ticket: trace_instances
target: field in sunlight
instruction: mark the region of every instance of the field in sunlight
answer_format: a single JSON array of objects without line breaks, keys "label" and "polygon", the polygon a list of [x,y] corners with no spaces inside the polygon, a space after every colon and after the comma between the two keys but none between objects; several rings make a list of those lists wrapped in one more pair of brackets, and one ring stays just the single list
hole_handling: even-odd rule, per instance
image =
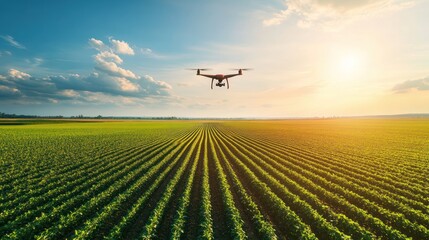
[{"label": "field in sunlight", "polygon": [[248,121],[94,121],[90,122],[54,121],[0,121],[0,239],[7,239],[190,239],[348,239],[407,239],[429,239],[429,119],[339,119]]}]

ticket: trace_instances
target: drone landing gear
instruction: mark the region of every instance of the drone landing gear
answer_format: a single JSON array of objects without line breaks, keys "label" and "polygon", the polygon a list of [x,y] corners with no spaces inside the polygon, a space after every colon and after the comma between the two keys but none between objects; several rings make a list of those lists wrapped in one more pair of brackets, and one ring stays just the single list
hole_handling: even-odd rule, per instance
[{"label": "drone landing gear", "polygon": [[226,79],[227,85],[227,89],[229,89],[229,82],[227,77]]},{"label": "drone landing gear", "polygon": [[214,78],[212,78],[211,85],[211,89],[213,89],[213,84]]}]

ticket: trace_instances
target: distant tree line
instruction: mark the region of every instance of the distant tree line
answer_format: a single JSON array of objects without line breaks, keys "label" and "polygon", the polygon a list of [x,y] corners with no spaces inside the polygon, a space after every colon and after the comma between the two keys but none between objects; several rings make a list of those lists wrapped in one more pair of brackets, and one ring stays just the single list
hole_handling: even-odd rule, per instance
[{"label": "distant tree line", "polygon": [[123,116],[125,117],[119,116],[106,116],[104,117],[100,115],[96,116],[85,116],[81,114],[75,116],[65,117],[61,115],[50,116],[46,116],[17,114],[11,114],[0,112],[0,118],[33,118],[64,119],[140,119],[145,120],[143,119],[150,120],[171,120],[184,119],[188,119],[186,118],[178,118],[173,116],[165,117],[131,117]]},{"label": "distant tree line", "polygon": [[9,114],[1,112],[0,113],[0,118],[65,118],[61,115],[51,116],[46,116],[30,115],[13,114]]}]

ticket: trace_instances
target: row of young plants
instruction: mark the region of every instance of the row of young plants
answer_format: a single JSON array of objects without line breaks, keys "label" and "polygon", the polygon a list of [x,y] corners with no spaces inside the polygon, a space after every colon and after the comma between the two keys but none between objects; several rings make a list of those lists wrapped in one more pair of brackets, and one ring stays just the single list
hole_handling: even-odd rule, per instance
[{"label": "row of young plants", "polygon": [[[393,180],[386,179],[384,176],[382,176],[368,172],[368,167],[364,164],[358,168],[355,166],[355,162],[359,162],[358,158],[350,160],[351,159],[343,157],[337,158],[333,158],[330,156],[322,155],[315,150],[311,151],[304,148],[300,146],[285,145],[274,141],[276,140],[271,135],[271,138],[264,138],[265,142],[269,142],[274,144],[278,146],[277,148],[281,148],[292,152],[296,152],[300,154],[310,156],[314,159],[318,159],[322,161],[327,163],[331,163],[334,170],[347,171],[354,175],[353,176],[358,178],[364,181],[371,181],[370,184],[381,185],[381,187],[395,193],[403,194],[408,198],[413,198],[417,194],[420,199],[424,201],[424,203],[428,204],[429,198],[425,197],[425,192],[420,189],[416,188],[409,188],[408,184],[404,184],[400,182]],[[249,136],[249,134],[241,134],[244,132],[240,131],[239,134]],[[236,129],[229,128],[230,132]],[[419,192],[412,192],[417,191]]]},{"label": "row of young plants", "polygon": [[408,165],[399,167],[397,163],[402,162],[405,156],[409,157],[409,152],[403,153],[399,156],[395,156],[400,160],[398,161],[392,161],[394,157],[390,152],[385,155],[389,155],[389,158],[382,158],[378,157],[375,160],[373,154],[362,154],[360,155],[352,154],[346,150],[341,151],[329,151],[329,156],[333,159],[346,159],[350,162],[353,162],[354,166],[359,166],[359,168],[367,171],[374,175],[382,176],[387,178],[394,182],[400,182],[406,185],[409,185],[414,187],[421,188],[425,185],[425,177],[429,172],[425,172],[423,167],[419,166],[412,166]]},{"label": "row of young plants", "polygon": [[[13,135],[6,138],[8,142],[0,141],[0,144],[14,144],[1,154],[13,153],[11,157],[2,156],[9,165],[2,174],[2,179],[1,186],[5,183],[12,183],[16,186],[20,181],[29,179],[40,174],[45,175],[50,173],[54,169],[58,167],[64,167],[76,165],[83,160],[88,159],[88,156],[92,156],[109,151],[109,145],[105,144],[101,136],[96,136],[89,138],[85,136],[74,135],[66,136],[54,136],[46,137],[52,133],[49,130],[41,132],[36,135],[29,134],[28,138],[22,139],[14,139]],[[28,131],[15,133],[20,135],[28,134]],[[83,145],[87,151],[82,151]]]},{"label": "row of young plants", "polygon": [[73,195],[80,189],[91,184],[107,171],[111,171],[115,169],[120,165],[119,167],[127,164],[127,162],[134,160],[140,156],[163,146],[159,144],[155,144],[142,149],[133,149],[129,151],[126,151],[121,154],[98,159],[93,161],[96,163],[88,168],[80,169],[80,171],[66,172],[56,178],[51,179],[43,184],[41,182],[41,187],[25,193],[25,192],[21,195],[17,194],[7,202],[7,198],[0,207],[3,211],[0,215],[0,223],[5,224],[8,219],[12,219],[34,208],[43,207],[44,204],[54,199],[59,195],[64,194],[71,194],[70,189],[73,189]]},{"label": "row of young plants", "polygon": [[[173,136],[183,134],[189,129],[173,129],[166,134],[160,131],[149,130],[145,129],[142,131],[115,134],[115,130],[111,133],[105,134],[102,129],[96,135],[88,135],[88,128],[83,128],[65,132],[50,128],[36,129],[37,133],[30,133],[34,128],[18,129],[1,129],[7,132],[4,141],[0,141],[0,147],[4,150],[0,156],[5,167],[0,169],[0,190],[7,190],[8,187],[18,187],[22,182],[25,186],[29,186],[29,180],[36,176],[48,177],[51,175],[58,175],[64,168],[78,166],[87,161],[93,161],[94,156],[100,158],[106,155],[119,152],[124,149],[129,149],[148,144],[154,141],[162,141]],[[123,141],[125,136],[131,142]],[[143,133],[146,138],[140,138]],[[7,154],[13,154],[9,158]]]},{"label": "row of young plants", "polygon": [[[417,225],[403,218],[403,216],[391,213],[371,204],[368,200],[361,198],[360,199],[358,195],[359,200],[371,205],[369,207],[364,205],[368,210],[372,207],[382,212],[389,219],[383,218],[387,222],[393,222],[393,226],[402,230],[411,236],[418,237],[426,236],[427,232],[423,225]],[[290,175],[291,174],[289,169],[294,169],[295,172],[300,172],[299,176],[305,173],[304,175],[311,179],[317,178],[320,180],[315,182],[319,185],[321,180],[324,184],[323,187],[319,187],[320,191],[316,193],[319,196],[326,196],[326,189],[333,191],[336,194],[330,194],[333,196],[342,192],[337,191],[342,188],[337,185],[336,189],[332,190],[332,185],[328,182],[322,177],[318,177],[312,173],[318,169],[312,169],[312,171],[307,171],[303,168],[299,169],[294,165],[299,163],[290,164],[285,166],[278,163],[282,161],[284,165],[288,162],[277,158],[276,161],[270,161],[275,167],[277,169],[282,169]],[[255,149],[261,144],[256,144],[253,146],[249,146],[249,141],[241,145]],[[382,230],[387,228],[380,225],[381,229],[379,233],[383,233],[390,234],[389,231]],[[347,193],[342,195],[348,199],[350,195],[356,197],[356,194],[345,192]],[[309,181],[305,182],[301,181],[296,181],[305,186],[309,185]],[[278,152],[277,154],[271,154],[271,157],[275,157],[278,156]],[[362,202],[351,201],[356,203],[360,206]],[[269,152],[266,152],[261,155],[269,155]],[[231,140],[227,142],[238,142],[235,140]],[[337,207],[338,201],[333,205]],[[271,151],[275,151],[274,148],[270,148]],[[328,175],[320,174],[325,177]],[[269,174],[274,175],[273,172]],[[231,134],[228,134],[229,137]],[[307,166],[308,164],[304,165]]]},{"label": "row of young plants", "polygon": [[[133,186],[137,188],[143,184],[151,176],[157,176],[158,173],[170,165],[174,166],[177,162],[172,162],[173,157],[182,146],[179,141],[180,148],[177,144],[173,144],[169,147],[153,156],[152,155],[145,157],[143,161],[140,162],[139,167],[136,171],[123,170],[126,174],[126,178],[111,184],[107,190],[101,193],[96,195],[76,210],[71,213],[69,218],[43,231],[38,237],[43,238],[61,238],[80,233],[77,231],[72,232],[84,223],[91,222],[95,215],[95,220],[104,220],[106,216],[111,217],[110,215],[106,215],[104,209],[109,210],[109,204],[118,202],[114,200],[122,201],[123,197],[121,196],[127,196],[127,191],[129,192],[129,186]],[[193,133],[182,140],[185,142],[195,137],[197,133],[197,129]],[[100,226],[100,224],[95,223],[95,226]],[[111,208],[114,210],[117,208],[113,207]]]},{"label": "row of young plants", "polygon": [[[25,193],[37,191],[40,188],[47,189],[46,185],[56,179],[60,179],[74,171],[81,171],[81,169],[97,163],[97,160],[103,159],[107,156],[112,155],[118,155],[124,151],[136,149],[143,145],[151,144],[156,137],[148,135],[146,139],[138,145],[132,144],[132,147],[128,146],[114,145],[111,139],[109,144],[99,136],[96,138],[92,137],[95,143],[89,142],[86,136],[77,136],[71,135],[65,140],[58,136],[54,137],[48,141],[37,144],[26,143],[27,147],[23,149],[16,149],[17,152],[24,151],[32,153],[38,148],[47,148],[45,155],[39,156],[43,158],[40,165],[34,161],[26,161],[24,165],[30,164],[31,168],[27,169],[21,169],[16,161],[14,161],[12,167],[4,169],[15,169],[17,176],[11,176],[6,174],[2,174],[0,189],[6,198],[13,198],[17,196],[27,195]],[[67,148],[68,154],[73,156],[73,158],[70,157],[57,159],[55,158],[60,152],[65,151],[61,148]],[[79,146],[83,144],[91,146],[95,149],[88,152],[83,151]],[[75,143],[81,143],[78,145]]]},{"label": "row of young plants", "polygon": [[[405,238],[405,235],[403,235],[397,230],[390,227],[386,225],[381,221],[377,218],[365,212],[365,210],[361,210],[359,206],[354,205],[342,199],[337,196],[337,192],[331,192],[326,189],[325,186],[321,187],[319,182],[313,182],[306,179],[301,176],[306,171],[299,171],[300,174],[291,174],[289,170],[285,167],[281,165],[276,165],[276,163],[270,162],[276,167],[270,169],[269,173],[277,178],[284,180],[284,176],[280,173],[274,171],[274,169],[279,169],[295,177],[292,181],[296,181],[300,185],[304,186],[316,195],[318,196],[322,196],[322,200],[327,203],[332,207],[336,207],[341,213],[345,214],[358,221],[362,226],[369,225],[371,230],[376,232],[376,234],[384,236]],[[361,219],[359,222],[359,218],[355,218],[357,215]],[[368,222],[362,222],[362,218],[363,219]],[[307,173],[311,175],[311,171]],[[346,231],[350,229],[347,227]]]},{"label": "row of young plants", "polygon": [[[258,146],[268,149],[272,149],[283,154],[288,159],[293,160],[297,158],[301,160],[296,162],[299,163],[302,161],[306,164],[313,165],[318,169],[323,169],[340,177],[345,178],[350,182],[352,182],[368,190],[372,190],[387,196],[409,206],[425,213],[429,213],[429,206],[414,199],[416,197],[410,193],[405,193],[400,190],[389,188],[385,189],[383,183],[374,182],[370,182],[362,176],[358,175],[358,176],[353,172],[345,170],[336,166],[337,162],[346,161],[342,159],[338,159],[337,161],[326,159],[322,157],[317,157],[318,153],[309,153],[305,154],[306,150],[301,151],[287,147],[278,143],[273,142],[269,140],[259,141]],[[253,142],[252,138],[247,141]],[[395,192],[395,190],[400,192],[401,193]],[[404,196],[401,195],[402,192]]]},{"label": "row of young plants", "polygon": [[231,158],[234,159],[247,167],[273,190],[284,202],[289,204],[291,208],[305,223],[309,225],[318,238],[329,239],[350,238],[341,232],[324,218],[306,202],[301,199],[296,195],[292,193],[275,179],[273,176],[266,172],[255,163],[260,160],[243,153],[233,145],[231,141],[216,130],[219,139],[225,139],[221,143],[228,153]]},{"label": "row of young plants", "polygon": [[189,173],[186,179],[185,188],[182,195],[179,200],[178,207],[175,214],[173,222],[171,226],[171,235],[170,239],[179,240],[184,232],[186,220],[187,220],[187,214],[191,201],[191,193],[194,182],[197,166],[203,157],[202,153],[204,138],[205,138],[205,134],[204,130],[201,134],[201,138],[196,149],[195,158]]},{"label": "row of young plants", "polygon": [[[172,168],[178,164],[170,164],[155,180],[147,190],[135,200],[133,205],[129,209],[120,220],[119,223],[112,227],[112,228],[107,236],[108,239],[119,239],[124,238],[125,233],[129,230],[132,225],[138,218],[145,206],[152,193],[156,190],[161,182],[165,179],[166,175],[170,173]],[[178,156],[182,155],[185,150],[191,142],[187,140],[182,142],[179,147],[182,147],[181,153],[178,155],[177,154],[179,150],[175,151],[175,154]],[[176,162],[178,160],[176,156]]]},{"label": "row of young plants", "polygon": [[[317,196],[307,190],[296,182],[281,174],[282,183],[274,183],[278,187],[273,187],[274,190],[278,190],[277,194],[283,197],[286,202],[291,202],[290,198],[298,197],[310,205],[311,207],[307,206],[307,210],[295,209],[299,215],[307,212],[314,213],[313,220],[307,216],[303,215],[303,219],[306,219],[309,224],[313,223],[322,217],[322,223],[329,219],[329,222],[343,232],[355,238],[370,238],[372,234],[363,229],[355,222],[343,215],[336,213],[317,198]],[[235,139],[231,140],[226,136],[222,136],[229,141],[226,142],[233,144],[233,143],[238,143],[231,146],[226,146],[230,149],[235,150],[239,158],[243,160],[247,166],[256,168],[256,172],[262,172],[261,169],[256,166],[264,166],[265,164],[261,157],[268,154],[267,152],[261,152],[259,156],[254,153],[259,151],[252,152],[248,149],[257,149],[257,146],[252,145],[249,143],[243,143]],[[291,192],[285,195],[285,190],[282,189],[281,184]],[[316,211],[310,211],[312,207]],[[316,215],[320,213],[320,217]],[[265,177],[262,174],[262,179]],[[245,145],[247,149],[243,147]],[[293,200],[296,202],[299,200]],[[309,184],[314,184],[310,182]]]},{"label": "row of young plants", "polygon": [[[420,204],[414,200],[410,199],[399,198],[399,200],[390,192],[381,189],[373,190],[374,186],[369,185],[359,180],[354,179],[350,179],[350,174],[348,174],[337,172],[332,173],[332,168],[328,168],[325,163],[313,158],[297,154],[291,151],[285,152],[274,146],[264,147],[264,143],[259,143],[257,147],[266,151],[276,151],[272,156],[277,159],[280,154],[284,157],[280,160],[288,164],[289,162],[293,163],[292,167],[296,166],[300,166],[303,168],[309,168],[313,174],[310,176],[315,176],[317,175],[322,176],[328,180],[348,189],[361,195],[366,199],[376,202],[381,206],[391,210],[392,211],[398,211],[406,216],[412,221],[416,221],[423,225],[427,224],[429,219],[427,215],[423,213],[428,209],[426,205]],[[283,159],[287,159],[289,161],[284,161]],[[380,194],[381,190],[384,194]]]},{"label": "row of young plants", "polygon": [[[237,158],[233,156],[227,160],[233,165],[242,181],[250,183],[252,195],[259,196],[259,199],[270,214],[278,229],[280,229],[281,233],[286,235],[287,238],[298,239],[317,239],[316,237],[307,224],[303,223],[299,216],[280,198],[272,191],[269,185],[260,180],[250,169]],[[224,147],[222,139],[217,142],[219,142],[224,149],[231,155],[230,149]]]},{"label": "row of young plants", "polygon": [[157,203],[156,207],[152,211],[148,220],[143,228],[141,233],[138,238],[141,239],[152,239],[157,238],[156,231],[163,216],[167,206],[170,201],[179,182],[188,166],[191,161],[192,157],[194,158],[194,163],[191,169],[195,169],[196,164],[198,160],[198,156],[196,153],[196,147],[202,138],[201,134],[202,130],[198,133],[198,137],[189,142],[188,145],[191,145],[190,149],[185,150],[180,153],[177,157],[178,159],[182,159],[179,167],[172,178],[169,182],[167,186],[163,190],[163,194],[161,198]]},{"label": "row of young plants", "polygon": [[392,179],[387,179],[383,174],[371,173],[368,168],[364,163],[359,167],[355,166],[356,159],[350,159],[342,157],[334,158],[331,156],[322,155],[316,151],[311,151],[295,146],[286,146],[273,142],[273,140],[268,140],[266,141],[278,146],[273,148],[276,149],[281,148],[298,155],[310,157],[314,161],[318,161],[329,166],[331,170],[342,172],[356,179],[367,182],[374,186],[378,186],[391,192],[422,203],[428,205],[429,205],[429,198],[424,190],[416,187],[412,187],[406,183]]},{"label": "row of young plants", "polygon": [[86,217],[91,215],[93,211],[106,203],[112,198],[124,190],[127,186],[141,177],[152,165],[156,164],[156,160],[168,154],[173,149],[174,143],[170,148],[166,149],[159,153],[155,157],[150,154],[126,166],[119,171],[113,172],[80,194],[68,199],[64,201],[58,206],[53,207],[49,215],[43,213],[34,220],[25,224],[20,228],[15,228],[13,232],[8,235],[11,238],[21,239],[36,235],[43,231],[47,238],[57,237],[68,233],[66,232],[77,227],[80,223],[84,221]]},{"label": "row of young plants", "polygon": [[16,198],[16,195],[24,195],[28,196],[27,192],[33,193],[47,191],[58,186],[53,184],[63,183],[68,181],[67,177],[71,174],[75,173],[79,173],[98,165],[107,159],[112,158],[116,158],[122,155],[130,154],[140,147],[131,147],[126,149],[112,149],[101,156],[91,157],[93,158],[80,159],[80,162],[62,164],[61,162],[56,164],[51,164],[50,168],[45,169],[40,169],[40,171],[35,172],[31,176],[29,172],[28,175],[19,178],[19,180],[9,182],[2,186],[1,191],[5,192],[4,197],[5,201]]},{"label": "row of young plants", "polygon": [[230,230],[230,234],[232,238],[237,240],[240,239],[247,239],[247,236],[243,229],[243,224],[244,222],[241,217],[239,211],[235,205],[233,197],[231,192],[230,187],[223,169],[221,166],[214,146],[217,145],[212,135],[212,131],[209,129],[207,129],[211,154],[209,155],[213,158],[211,159],[214,163],[215,169],[211,169],[212,171],[216,171],[216,176],[218,184],[219,183],[222,195],[223,205],[225,206],[228,223],[228,229]]},{"label": "row of young plants", "polygon": [[57,207],[62,203],[75,196],[79,196],[83,192],[87,191],[96,183],[110,176],[112,173],[121,171],[131,163],[135,162],[139,158],[150,152],[150,150],[156,150],[159,146],[162,150],[162,146],[156,145],[134,156],[130,156],[126,158],[121,158],[110,161],[102,167],[94,172],[96,175],[86,178],[87,177],[79,178],[87,175],[86,173],[74,175],[75,179],[60,187],[52,189],[43,195],[35,197],[27,197],[17,202],[18,207],[10,208],[2,213],[1,218],[2,225],[0,228],[0,233],[4,234],[27,222],[31,222],[41,214],[44,212],[48,212]]},{"label": "row of young plants", "polygon": [[[363,170],[367,173],[377,177],[383,177],[392,183],[396,183],[420,187],[418,182],[423,183],[424,169],[423,167],[412,167],[416,162],[412,165],[408,164],[402,164],[405,156],[409,159],[410,155],[409,151],[398,153],[390,150],[384,153],[382,148],[373,148],[373,146],[366,146],[365,148],[359,147],[355,144],[348,145],[346,148],[341,147],[341,143],[343,139],[340,138],[336,139],[331,139],[325,142],[329,142],[331,146],[335,146],[335,148],[325,148],[320,152],[320,146],[309,147],[304,149],[300,146],[291,144],[291,146],[295,146],[304,151],[315,153],[331,160],[343,159],[347,160],[345,163],[357,169]],[[383,136],[379,135],[380,139],[381,141]],[[274,136],[271,140],[276,140]],[[420,181],[415,181],[416,179],[420,179]],[[402,166],[398,168],[398,164]],[[355,135],[354,138],[358,138]],[[401,140],[404,140],[402,136]],[[394,149],[398,151],[400,149]]]},{"label": "row of young plants", "polygon": [[250,227],[255,228],[258,234],[259,239],[271,240],[278,239],[274,228],[270,222],[268,222],[259,209],[257,204],[253,201],[252,197],[248,194],[243,185],[234,171],[226,156],[224,152],[219,147],[219,143],[215,137],[213,141],[217,147],[217,150],[220,154],[220,159],[224,160],[222,161],[221,165],[225,166],[227,172],[224,174],[231,179],[231,186],[235,192],[237,192],[239,199],[245,207],[245,209],[252,218],[252,223],[255,225]]},{"label": "row of young plants", "polygon": [[60,187],[51,189],[45,194],[38,196],[30,195],[29,201],[26,195],[16,198],[19,200],[23,197],[22,201],[17,201],[18,207],[12,207],[1,213],[1,222],[0,233],[4,234],[28,222],[31,222],[43,212],[48,212],[60,205],[71,197],[78,196],[92,187],[96,183],[111,175],[112,173],[117,172],[129,167],[129,165],[143,156],[146,156],[146,159],[150,158],[155,153],[165,148],[169,143],[159,143],[137,151],[129,155],[127,153],[117,156],[116,155],[111,159],[107,158],[102,160],[102,167],[96,169],[90,174],[84,173],[89,175],[87,181],[81,181],[82,179],[72,174],[70,180],[64,181],[67,183]]},{"label": "row of young plants", "polygon": [[209,167],[208,163],[209,159],[208,152],[208,142],[207,131],[204,131],[204,146],[203,169],[203,175],[201,185],[202,192],[201,193],[201,202],[199,214],[200,229],[198,232],[198,239],[205,239],[209,240],[214,239],[213,221],[212,214],[212,208],[210,188],[209,177]]},{"label": "row of young plants", "polygon": [[[341,187],[341,190],[346,198],[350,198],[350,201],[356,203],[361,206],[363,205],[370,209],[375,209],[385,215],[391,215],[391,212],[399,212],[408,218],[413,222],[415,222],[424,226],[429,224],[429,219],[428,215],[422,213],[421,211],[413,209],[406,205],[387,196],[378,194],[372,190],[359,185],[339,176],[338,173],[334,175],[322,165],[301,157],[296,155],[293,159],[288,158],[273,147],[269,148],[263,148],[262,144],[254,145],[253,146],[252,150],[259,149],[255,154],[259,154],[263,151],[265,156],[267,155],[276,160],[275,164],[282,162],[287,165],[289,169],[293,169],[297,172],[299,172],[303,169],[309,169],[310,173],[306,175],[318,183],[317,176],[321,176],[326,179],[325,183],[326,189],[332,188],[334,183]],[[395,219],[394,222],[403,221],[408,221],[400,216],[390,216]],[[250,145],[254,143],[250,141],[245,141],[245,143]],[[399,221],[398,217],[404,219]],[[386,212],[387,208],[390,212]],[[286,162],[285,159],[289,159]]]},{"label": "row of young plants", "polygon": [[[158,164],[152,168],[136,182],[123,192],[117,196],[107,205],[103,207],[103,208],[97,216],[85,222],[84,226],[74,232],[74,238],[81,239],[96,239],[101,238],[106,235],[105,231],[107,231],[113,227],[116,219],[120,219],[124,212],[124,209],[134,209],[135,205],[147,199],[165,178],[177,164],[181,155],[187,148],[190,143],[189,141],[185,146],[181,145],[177,146],[170,154],[162,159],[163,162],[173,161],[164,168],[165,165]],[[188,140],[192,141],[196,136],[197,138],[197,132],[193,139]],[[181,153],[175,154],[181,149]],[[162,172],[158,171],[163,168]]]}]

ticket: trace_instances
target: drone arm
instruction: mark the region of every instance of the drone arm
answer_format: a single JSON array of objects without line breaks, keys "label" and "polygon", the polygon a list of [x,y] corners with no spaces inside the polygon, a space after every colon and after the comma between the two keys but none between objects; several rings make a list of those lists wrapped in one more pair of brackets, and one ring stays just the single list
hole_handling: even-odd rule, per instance
[{"label": "drone arm", "polygon": [[229,75],[224,75],[225,78],[229,78],[241,75],[243,74],[227,74]]},{"label": "drone arm", "polygon": [[212,78],[216,75],[203,74],[199,74],[199,76],[204,76],[205,77]]}]

